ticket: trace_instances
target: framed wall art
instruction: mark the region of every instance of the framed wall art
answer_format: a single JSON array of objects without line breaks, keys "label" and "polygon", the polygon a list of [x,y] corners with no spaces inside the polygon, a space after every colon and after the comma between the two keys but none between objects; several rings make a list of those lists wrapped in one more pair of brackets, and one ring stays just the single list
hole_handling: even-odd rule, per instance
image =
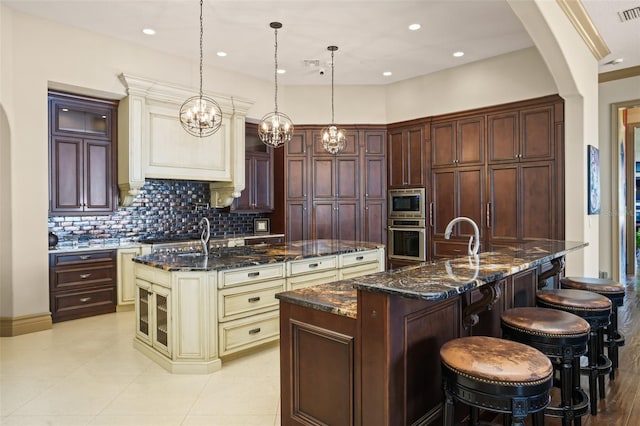
[{"label": "framed wall art", "polygon": [[599,149],[591,145],[587,145],[588,153],[587,159],[588,163],[588,167],[587,171],[588,175],[588,214],[590,215],[599,214],[601,209],[600,196],[600,177],[599,154]]},{"label": "framed wall art", "polygon": [[270,219],[266,218],[257,218],[255,219],[254,220],[254,233],[269,233],[270,231]]}]

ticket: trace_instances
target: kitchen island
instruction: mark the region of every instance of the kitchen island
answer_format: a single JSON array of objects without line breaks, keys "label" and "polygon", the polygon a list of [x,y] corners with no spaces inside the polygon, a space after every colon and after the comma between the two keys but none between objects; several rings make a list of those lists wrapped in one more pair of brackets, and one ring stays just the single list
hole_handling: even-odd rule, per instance
[{"label": "kitchen island", "polygon": [[448,340],[469,335],[500,335],[500,313],[513,307],[535,305],[535,291],[556,285],[564,266],[564,255],[588,245],[580,242],[541,240],[501,248],[475,256],[465,256],[425,263],[404,268],[278,294],[280,301],[281,411],[283,425],[320,424],[343,425],[388,425],[441,424],[442,399],[439,348]]},{"label": "kitchen island", "polygon": [[179,373],[210,373],[222,367],[221,358],[237,354],[277,340],[279,336],[279,302],[275,297],[276,293],[378,272],[384,270],[384,248],[381,244],[335,240],[310,240],[257,246],[219,247],[212,249],[207,256],[200,253],[155,253],[134,258],[136,328],[135,347],[170,372]]}]

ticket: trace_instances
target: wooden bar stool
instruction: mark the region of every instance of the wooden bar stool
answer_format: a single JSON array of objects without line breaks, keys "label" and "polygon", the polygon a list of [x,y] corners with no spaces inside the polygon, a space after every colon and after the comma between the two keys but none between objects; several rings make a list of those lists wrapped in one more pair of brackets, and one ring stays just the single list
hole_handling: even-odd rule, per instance
[{"label": "wooden bar stool", "polygon": [[595,293],[581,290],[563,289],[537,291],[536,298],[536,304],[540,307],[562,310],[579,316],[587,321],[590,326],[588,356],[588,367],[580,369],[582,373],[589,375],[589,391],[591,414],[597,415],[598,386],[600,391],[600,399],[605,399],[604,377],[610,373],[612,363],[604,353],[604,329],[609,325],[611,312],[611,302],[608,298]]},{"label": "wooden bar stool", "polygon": [[504,338],[522,343],[533,347],[547,356],[551,361],[555,370],[559,372],[560,403],[558,407],[552,402],[545,410],[545,414],[554,417],[560,417],[564,426],[581,425],[580,417],[585,415],[589,408],[589,398],[580,386],[580,357],[587,353],[587,349],[590,327],[587,321],[576,315],[559,310],[533,307],[512,308],[501,314],[501,325]]},{"label": "wooden bar stool", "polygon": [[548,358],[538,350],[520,343],[491,337],[471,336],[452,340],[444,344],[440,350],[445,398],[444,426],[454,426],[454,408],[456,400],[477,409],[485,409],[493,412],[504,413],[511,421],[511,426],[524,426],[524,420],[529,414],[533,415],[534,425],[544,425],[544,409],[548,406],[553,379],[553,368]]},{"label": "wooden bar stool", "polygon": [[615,371],[619,365],[619,347],[624,346],[625,342],[625,337],[618,329],[618,308],[624,305],[625,288],[622,284],[609,279],[605,279],[581,277],[565,277],[560,280],[561,288],[591,291],[607,297],[611,300],[613,306],[612,309],[611,321],[605,332],[606,337],[605,342],[607,349],[607,353],[612,362],[612,369],[609,375],[611,380],[615,380]]}]

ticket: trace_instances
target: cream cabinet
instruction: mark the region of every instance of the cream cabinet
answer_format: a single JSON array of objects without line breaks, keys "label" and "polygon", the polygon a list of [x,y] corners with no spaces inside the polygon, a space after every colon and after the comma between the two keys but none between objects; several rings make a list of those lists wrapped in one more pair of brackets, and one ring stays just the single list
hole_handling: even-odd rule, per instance
[{"label": "cream cabinet", "polygon": [[220,289],[218,293],[219,347],[220,356],[224,356],[279,339],[279,327],[278,316],[279,302],[274,296],[278,293],[284,291],[286,286],[285,273],[286,269],[284,263],[276,263],[229,270],[219,271],[218,285]]},{"label": "cream cabinet", "polygon": [[221,366],[217,346],[216,297],[216,273],[207,271],[171,272],[145,265],[136,263],[134,268],[136,287],[135,305],[136,309],[136,335],[133,345],[171,373],[208,373],[218,370]]},{"label": "cream cabinet", "polygon": [[119,248],[117,251],[117,311],[133,309],[136,295],[136,287],[134,271],[134,265],[133,258],[142,254],[142,250],[141,247],[129,247],[125,248]]},{"label": "cream cabinet", "polygon": [[339,262],[340,270],[339,279],[347,279],[380,272],[385,270],[385,258],[384,249],[381,248],[374,250],[350,253],[340,255]]},{"label": "cream cabinet", "polygon": [[294,290],[339,280],[338,261],[338,255],[316,257],[292,261],[288,262],[288,271],[287,290]]}]

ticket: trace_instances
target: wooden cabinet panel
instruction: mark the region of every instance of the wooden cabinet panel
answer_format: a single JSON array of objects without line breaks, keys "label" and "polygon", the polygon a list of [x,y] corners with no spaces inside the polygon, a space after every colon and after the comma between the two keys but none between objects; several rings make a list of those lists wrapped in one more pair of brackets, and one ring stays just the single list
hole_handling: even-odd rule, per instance
[{"label": "wooden cabinet panel", "polygon": [[362,237],[362,241],[375,242],[386,244],[386,214],[387,206],[385,200],[367,200],[365,203],[364,229]]},{"label": "wooden cabinet panel", "polygon": [[518,307],[526,307],[535,306],[535,296],[537,289],[537,274],[536,269],[532,269],[510,276],[507,280],[507,285],[510,289],[506,292],[505,305],[505,310]]},{"label": "wooden cabinet panel", "polygon": [[517,111],[487,115],[489,162],[508,161],[515,161],[519,152],[519,116]]},{"label": "wooden cabinet panel", "polygon": [[482,164],[484,161],[484,143],[485,137],[484,120],[484,116],[480,116],[457,121],[457,127],[458,139],[456,147],[456,158],[457,164],[461,165]]},{"label": "wooden cabinet panel", "polygon": [[51,145],[51,175],[50,179],[51,183],[51,212],[82,212],[84,200],[83,193],[83,143],[82,139],[74,139],[66,137],[53,137]]},{"label": "wooden cabinet panel", "polygon": [[293,134],[291,141],[285,144],[287,156],[302,156],[306,155],[307,137],[307,133],[303,131],[298,131]]},{"label": "wooden cabinet panel", "polygon": [[[358,155],[358,134],[357,130],[346,129],[345,145],[342,151],[337,155]],[[326,152],[322,147],[321,130],[313,130],[311,132],[313,140],[313,149],[312,156],[333,156],[335,155]]]},{"label": "wooden cabinet panel", "polygon": [[[484,216],[484,170],[480,168],[460,168],[457,172],[457,182],[458,206],[457,216],[463,216],[468,217],[475,221],[479,227],[482,238],[482,227]],[[457,225],[459,230],[458,234],[467,237],[474,235],[473,227],[468,222],[462,222]]]},{"label": "wooden cabinet panel", "polygon": [[382,199],[386,198],[385,184],[386,180],[385,174],[386,162],[385,157],[366,157],[364,160],[364,172],[362,175],[364,179],[364,195],[366,199]]},{"label": "wooden cabinet panel", "polygon": [[555,211],[554,198],[552,188],[555,181],[553,162],[542,162],[540,163],[526,163],[521,166],[521,188],[519,200],[521,204],[522,239],[554,238],[555,220],[563,220],[554,216]]},{"label": "wooden cabinet panel", "polygon": [[432,174],[432,187],[433,213],[431,219],[431,223],[434,236],[444,237],[444,233],[447,225],[456,215],[456,200],[457,196],[456,187],[456,170],[434,170]]},{"label": "wooden cabinet panel", "polygon": [[235,200],[232,206],[232,211],[263,212],[271,212],[273,209],[273,176],[272,161],[273,155],[271,149],[267,152],[250,151],[245,153],[245,189],[241,192],[241,196]]},{"label": "wooden cabinet panel", "polygon": [[339,157],[335,159],[336,165],[336,176],[335,180],[336,184],[335,192],[337,198],[358,198],[359,194],[359,187],[360,177],[358,167],[358,158],[345,158]]},{"label": "wooden cabinet panel", "polygon": [[54,92],[50,92],[48,97],[49,105],[49,146],[50,158],[49,171],[50,193],[50,214],[72,214],[83,215],[112,212],[116,209],[115,175],[115,166],[116,102],[82,97]]},{"label": "wooden cabinet panel", "polygon": [[313,227],[312,231],[311,238],[316,239],[330,239],[334,237],[334,231],[335,217],[337,213],[334,201],[327,200],[325,201],[313,201],[312,218],[311,222]]},{"label": "wooden cabinet panel", "polygon": [[456,141],[455,122],[450,120],[449,122],[439,123],[432,123],[431,127],[432,135],[431,139],[432,151],[432,167],[445,166],[450,166],[454,164],[456,158],[455,145]]},{"label": "wooden cabinet panel", "polygon": [[356,241],[360,240],[360,208],[358,200],[342,200],[336,202],[337,214],[335,218],[336,222],[334,227],[338,232],[333,237],[340,240],[349,240]]},{"label": "wooden cabinet panel", "polygon": [[312,194],[314,199],[321,198],[328,198],[333,199],[336,195],[334,192],[335,184],[334,180],[335,176],[335,161],[331,158],[314,158],[312,163],[313,171],[312,184],[313,190]]},{"label": "wooden cabinet panel", "polygon": [[555,150],[554,131],[554,109],[553,105],[539,107],[526,109],[520,111],[520,126],[521,134],[520,155],[522,159],[530,160],[553,159]]},{"label": "wooden cabinet panel", "polygon": [[286,215],[287,219],[286,221],[285,236],[288,242],[289,241],[305,240],[311,237],[308,233],[309,227],[309,222],[307,206],[307,201],[290,201],[286,203]]},{"label": "wooden cabinet panel", "polygon": [[307,196],[307,161],[303,158],[292,157],[294,158],[288,158],[286,162],[286,173],[287,199],[305,199]]},{"label": "wooden cabinet panel", "polygon": [[490,240],[498,239],[503,240],[514,240],[518,238],[518,232],[517,225],[519,221],[518,202],[517,198],[518,190],[518,167],[515,165],[507,166],[503,166],[489,167],[490,207],[490,219],[489,236]]},{"label": "wooden cabinet panel", "polygon": [[424,186],[425,166],[425,156],[424,125],[411,126],[413,127],[394,129],[389,131],[389,158],[388,162],[389,168],[389,187],[420,186]]},{"label": "wooden cabinet panel", "polygon": [[363,142],[366,155],[378,155],[383,156],[385,155],[386,137],[386,132],[383,130],[363,130]]}]

